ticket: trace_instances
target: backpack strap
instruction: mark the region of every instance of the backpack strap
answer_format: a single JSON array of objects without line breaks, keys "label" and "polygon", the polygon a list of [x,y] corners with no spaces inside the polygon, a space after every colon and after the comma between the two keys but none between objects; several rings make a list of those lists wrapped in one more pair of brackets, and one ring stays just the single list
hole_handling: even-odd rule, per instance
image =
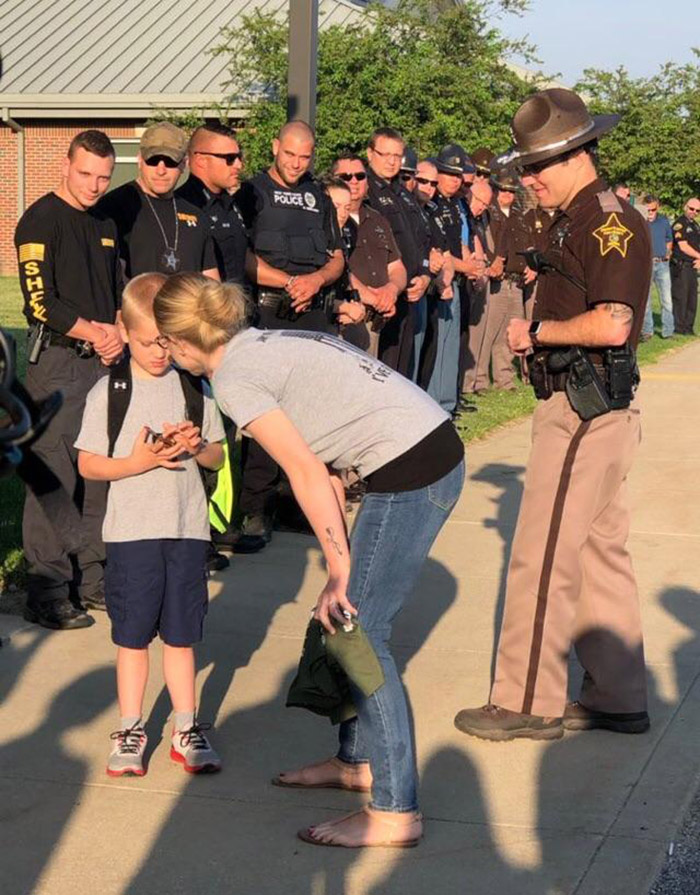
[{"label": "backpack strap", "polygon": [[597,194],[597,198],[599,202],[601,209],[604,213],[619,213],[623,212],[623,208],[618,198],[612,190],[608,189]]},{"label": "backpack strap", "polygon": [[[175,368],[179,374],[182,390],[184,395],[187,419],[202,431],[204,419],[204,386],[205,380],[179,368]],[[217,472],[205,468],[197,464],[198,469],[206,495],[208,501],[216,487]]]},{"label": "backpack strap", "polygon": [[108,438],[108,458],[113,456],[116,443],[122,428],[131,399],[132,391],[132,379],[129,355],[127,351],[123,358],[109,369],[107,426]]}]

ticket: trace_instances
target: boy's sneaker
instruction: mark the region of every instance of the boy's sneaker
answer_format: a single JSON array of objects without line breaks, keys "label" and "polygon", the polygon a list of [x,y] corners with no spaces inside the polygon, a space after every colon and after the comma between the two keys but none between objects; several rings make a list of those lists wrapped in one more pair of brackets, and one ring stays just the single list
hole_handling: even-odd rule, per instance
[{"label": "boy's sneaker", "polygon": [[192,774],[207,773],[214,773],[221,770],[221,760],[202,731],[210,729],[211,724],[200,724],[196,721],[188,730],[174,731],[172,737],[170,755],[171,759],[182,764],[187,772]]},{"label": "boy's sneaker", "polygon": [[143,757],[147,742],[147,736],[142,726],[138,726],[118,731],[111,734],[111,739],[116,741],[109,759],[106,772],[110,777],[133,776],[144,776],[146,772],[143,763]]}]

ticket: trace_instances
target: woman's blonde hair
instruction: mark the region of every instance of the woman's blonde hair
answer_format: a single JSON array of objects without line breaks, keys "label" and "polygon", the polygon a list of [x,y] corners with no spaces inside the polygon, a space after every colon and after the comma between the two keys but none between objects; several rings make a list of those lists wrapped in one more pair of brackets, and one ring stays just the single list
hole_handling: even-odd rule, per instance
[{"label": "woman's blonde hair", "polygon": [[221,283],[196,273],[182,273],[169,276],[154,300],[154,315],[159,331],[166,336],[181,338],[208,354],[227,342],[238,332],[246,327],[248,321],[246,296],[241,286],[230,283]]}]

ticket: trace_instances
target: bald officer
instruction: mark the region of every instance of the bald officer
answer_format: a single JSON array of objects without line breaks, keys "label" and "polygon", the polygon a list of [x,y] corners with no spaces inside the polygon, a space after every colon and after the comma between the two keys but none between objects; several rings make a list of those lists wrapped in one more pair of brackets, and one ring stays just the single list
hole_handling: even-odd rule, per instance
[{"label": "bald officer", "polygon": [[[533,186],[540,206],[558,209],[551,225],[532,320],[512,319],[506,337],[516,355],[532,354],[530,375],[539,403],[534,415],[532,445],[508,574],[505,609],[490,700],[486,706],[460,711],[454,722],[461,731],[487,740],[556,739],[567,729],[603,728],[623,733],[640,733],[649,728],[642,635],[635,577],[626,547],[630,515],[624,486],[640,439],[640,417],[632,399],[638,378],[634,353],[641,329],[651,273],[651,247],[646,222],[628,203],[615,196],[595,172],[596,139],[617,124],[618,116],[591,117],[583,101],[573,91],[557,88],[536,93],[525,101],[513,118],[514,149],[502,161],[518,163],[524,186]],[[585,672],[578,702],[566,705],[568,658],[572,643]]]}]

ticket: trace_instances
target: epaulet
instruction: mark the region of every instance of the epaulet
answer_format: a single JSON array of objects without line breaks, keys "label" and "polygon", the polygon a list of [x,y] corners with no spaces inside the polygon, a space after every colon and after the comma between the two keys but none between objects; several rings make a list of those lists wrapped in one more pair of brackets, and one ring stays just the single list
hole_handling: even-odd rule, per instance
[{"label": "epaulet", "polygon": [[608,189],[597,194],[597,198],[601,208],[604,213],[623,213],[623,208],[618,198],[612,190]]}]

